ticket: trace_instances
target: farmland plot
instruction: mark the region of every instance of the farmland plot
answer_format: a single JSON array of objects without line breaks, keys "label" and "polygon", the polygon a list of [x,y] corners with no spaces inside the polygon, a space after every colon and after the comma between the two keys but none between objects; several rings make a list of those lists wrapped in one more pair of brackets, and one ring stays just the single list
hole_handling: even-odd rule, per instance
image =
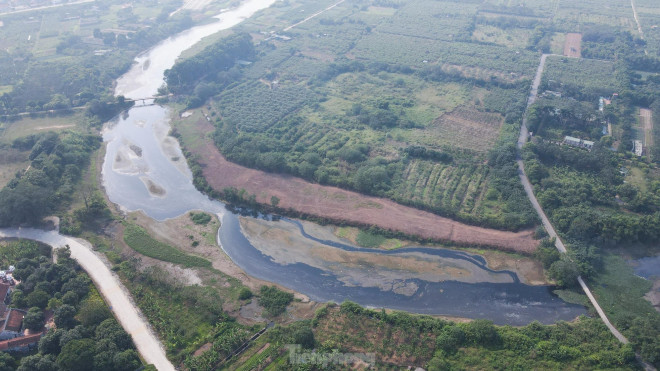
[{"label": "farmland plot", "polygon": [[232,123],[239,131],[262,131],[269,127],[288,114],[300,107],[315,95],[310,90],[297,86],[269,87],[261,82],[257,81],[242,85],[224,92],[218,100],[219,111],[223,118]]},{"label": "farmland plot", "polygon": [[[417,67],[421,67],[428,64],[449,65],[477,68],[502,74],[519,77],[524,76],[531,77],[538,63],[536,54],[526,50],[514,50],[496,45],[485,45],[461,42],[450,42],[376,32],[373,32],[360,40],[352,52],[358,59],[374,60],[394,64],[405,64]],[[392,49],[391,45],[398,45]]]},{"label": "farmland plot", "polygon": [[484,166],[472,165],[450,166],[423,160],[410,161],[404,172],[403,180],[397,191],[395,198],[414,204],[430,206],[432,209],[446,213],[455,213],[469,215],[476,211],[481,202],[481,196],[487,185],[488,168]]},{"label": "farmland plot", "polygon": [[566,95],[581,99],[588,100],[598,99],[599,96],[608,96],[622,88],[618,84],[614,72],[614,63],[607,61],[567,58],[561,58],[548,58],[542,82],[542,88],[546,88],[560,91]]},{"label": "farmland plot", "polygon": [[451,3],[439,1],[434,1],[423,0],[419,1],[413,1],[408,3],[397,11],[396,16],[384,22],[377,28],[380,32],[440,40],[452,40],[460,32],[468,27],[471,21],[471,15],[476,13],[477,8],[476,4]]},{"label": "farmland plot", "polygon": [[429,126],[426,135],[433,141],[443,146],[467,149],[479,153],[484,153],[491,149],[496,141],[503,121],[503,117],[495,113],[487,113],[478,111],[472,108],[462,107],[452,112],[443,115],[438,118]]}]

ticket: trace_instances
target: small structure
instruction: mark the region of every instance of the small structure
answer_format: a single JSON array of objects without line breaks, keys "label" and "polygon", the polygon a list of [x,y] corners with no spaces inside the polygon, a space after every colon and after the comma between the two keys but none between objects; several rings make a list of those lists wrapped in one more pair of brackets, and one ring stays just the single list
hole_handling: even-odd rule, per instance
[{"label": "small structure", "polygon": [[607,99],[603,97],[600,97],[599,100],[599,111],[602,112],[604,111],[605,106],[609,105],[612,103],[611,99]]},{"label": "small structure", "polygon": [[4,320],[0,320],[0,324],[2,325],[2,330],[0,333],[0,340],[5,340],[20,337],[23,335],[22,327],[23,323],[23,319],[26,313],[25,311],[13,308],[9,310],[6,318]]},{"label": "small structure", "polygon": [[44,332],[39,332],[39,333],[28,335],[22,337],[1,341],[0,342],[0,351],[29,351],[34,349],[38,346],[38,342],[44,334]]},{"label": "small structure", "polygon": [[570,136],[565,136],[563,143],[572,146],[576,147],[583,148],[590,150],[593,148],[594,142],[592,141],[584,140]]},{"label": "small structure", "polygon": [[634,140],[633,143],[633,154],[634,152],[636,156],[641,157],[643,153],[643,146],[641,141],[639,140]]}]

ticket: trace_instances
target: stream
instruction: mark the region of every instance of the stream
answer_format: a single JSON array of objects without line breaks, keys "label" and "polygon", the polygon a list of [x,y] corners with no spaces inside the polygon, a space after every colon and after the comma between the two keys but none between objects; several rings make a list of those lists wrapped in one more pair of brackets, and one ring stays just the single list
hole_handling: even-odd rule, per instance
[{"label": "stream", "polygon": [[[278,221],[270,221],[269,215],[260,218],[275,226],[283,226],[301,235],[300,260],[284,262],[278,254],[279,245],[246,233],[239,216],[227,210],[224,204],[210,199],[195,189],[190,171],[177,141],[168,135],[170,111],[166,106],[135,106],[104,125],[103,138],[107,147],[102,169],[103,185],[110,200],[126,212],[141,210],[151,218],[161,221],[179,216],[193,210],[201,210],[218,215],[222,223],[218,236],[219,245],[232,260],[248,274],[254,277],[279,284],[308,296],[311,300],[340,302],[350,300],[369,307],[398,309],[418,313],[489,319],[498,324],[524,325],[533,321],[549,324],[562,320],[569,321],[587,312],[582,306],[567,303],[551,293],[551,287],[524,285],[513,271],[492,271],[481,256],[448,249],[424,247],[411,247],[388,251],[361,248],[316,236],[306,231],[302,223],[284,218]],[[172,66],[179,55],[204,37],[236,25],[256,12],[273,4],[275,0],[249,0],[237,8],[219,14],[216,22],[192,28],[164,41],[137,57],[131,70],[118,79],[115,93],[133,99],[151,98],[163,83],[163,71]],[[364,261],[324,261],[322,257],[310,255],[314,247],[322,246],[339,257],[365,256],[435,264],[467,272],[473,282],[456,279],[438,279],[404,269],[374,265]],[[388,277],[388,285],[378,285],[379,277]],[[475,282],[475,276],[484,277]],[[362,283],[360,277],[370,284]]]}]

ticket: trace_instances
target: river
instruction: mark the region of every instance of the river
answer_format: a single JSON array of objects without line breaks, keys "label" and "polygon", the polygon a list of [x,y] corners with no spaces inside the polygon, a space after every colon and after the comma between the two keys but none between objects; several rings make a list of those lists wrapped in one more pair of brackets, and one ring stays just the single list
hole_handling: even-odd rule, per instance
[{"label": "river", "polygon": [[[153,219],[162,220],[176,217],[192,210],[203,210],[218,215],[222,222],[218,235],[219,244],[229,257],[249,275],[284,286],[309,296],[312,300],[341,302],[349,299],[365,306],[398,309],[419,313],[490,319],[499,324],[523,325],[536,320],[546,324],[562,320],[571,320],[585,312],[584,307],[566,303],[551,293],[551,287],[523,285],[514,272],[490,270],[481,256],[444,249],[419,247],[389,251],[365,249],[312,236],[306,232],[302,224],[293,220],[269,221],[272,225],[296,229],[307,241],[299,247],[302,254],[294,261],[282,261],[280,254],[281,246],[245,233],[238,216],[228,211],[223,203],[209,199],[194,188],[191,175],[177,140],[168,136],[170,112],[167,107],[154,105],[135,107],[104,125],[103,137],[107,146],[102,170],[103,184],[110,200],[126,212],[141,210]],[[163,72],[173,65],[178,55],[204,37],[236,25],[256,12],[273,4],[275,0],[249,0],[238,8],[219,14],[217,22],[192,28],[162,42],[138,57],[135,66],[117,81],[116,93],[134,99],[153,97],[163,82]],[[466,271],[473,280],[441,279],[376,265],[359,265],[349,257],[359,253],[375,259],[385,255],[389,258],[448,266]],[[311,258],[311,246],[321,246],[339,256],[349,256],[346,261],[329,263],[318,257]],[[391,285],[379,285],[376,281],[386,276],[392,281]],[[475,281],[474,276],[485,277]]]}]

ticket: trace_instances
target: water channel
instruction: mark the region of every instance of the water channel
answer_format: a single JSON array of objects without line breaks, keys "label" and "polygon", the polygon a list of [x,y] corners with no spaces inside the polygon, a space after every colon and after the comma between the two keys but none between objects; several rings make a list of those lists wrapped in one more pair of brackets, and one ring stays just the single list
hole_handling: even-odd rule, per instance
[{"label": "water channel", "polygon": [[[192,210],[202,210],[219,215],[222,223],[218,236],[219,244],[229,257],[249,275],[287,287],[318,301],[336,301],[351,300],[365,306],[398,309],[419,313],[490,319],[499,324],[523,325],[537,320],[543,323],[571,320],[586,312],[583,307],[562,301],[546,286],[532,286],[521,283],[515,272],[491,270],[483,257],[454,250],[424,247],[413,247],[387,251],[360,248],[343,242],[320,237],[306,231],[302,222],[285,219],[271,222],[269,215],[259,219],[243,218],[231,212],[220,202],[209,199],[194,188],[191,175],[177,140],[168,136],[170,112],[167,107],[152,105],[134,107],[105,125],[103,135],[107,148],[102,170],[104,187],[110,200],[127,212],[141,210],[153,219],[162,220],[176,217]],[[249,0],[236,9],[225,12],[216,17],[219,21],[190,29],[164,41],[138,57],[133,68],[117,81],[116,94],[136,99],[154,96],[163,82],[163,71],[172,66],[180,53],[206,36],[236,25],[256,12],[273,4],[275,0]],[[291,233],[299,233],[303,242],[288,258],[281,257],[280,246],[249,234],[241,223],[251,220],[286,229]],[[400,267],[386,266],[370,263],[379,258],[394,261],[432,265],[428,272],[412,272]],[[436,266],[442,268],[441,272],[465,272],[469,279],[447,279],[431,275]],[[339,259],[331,262],[318,257],[319,246]]]}]

